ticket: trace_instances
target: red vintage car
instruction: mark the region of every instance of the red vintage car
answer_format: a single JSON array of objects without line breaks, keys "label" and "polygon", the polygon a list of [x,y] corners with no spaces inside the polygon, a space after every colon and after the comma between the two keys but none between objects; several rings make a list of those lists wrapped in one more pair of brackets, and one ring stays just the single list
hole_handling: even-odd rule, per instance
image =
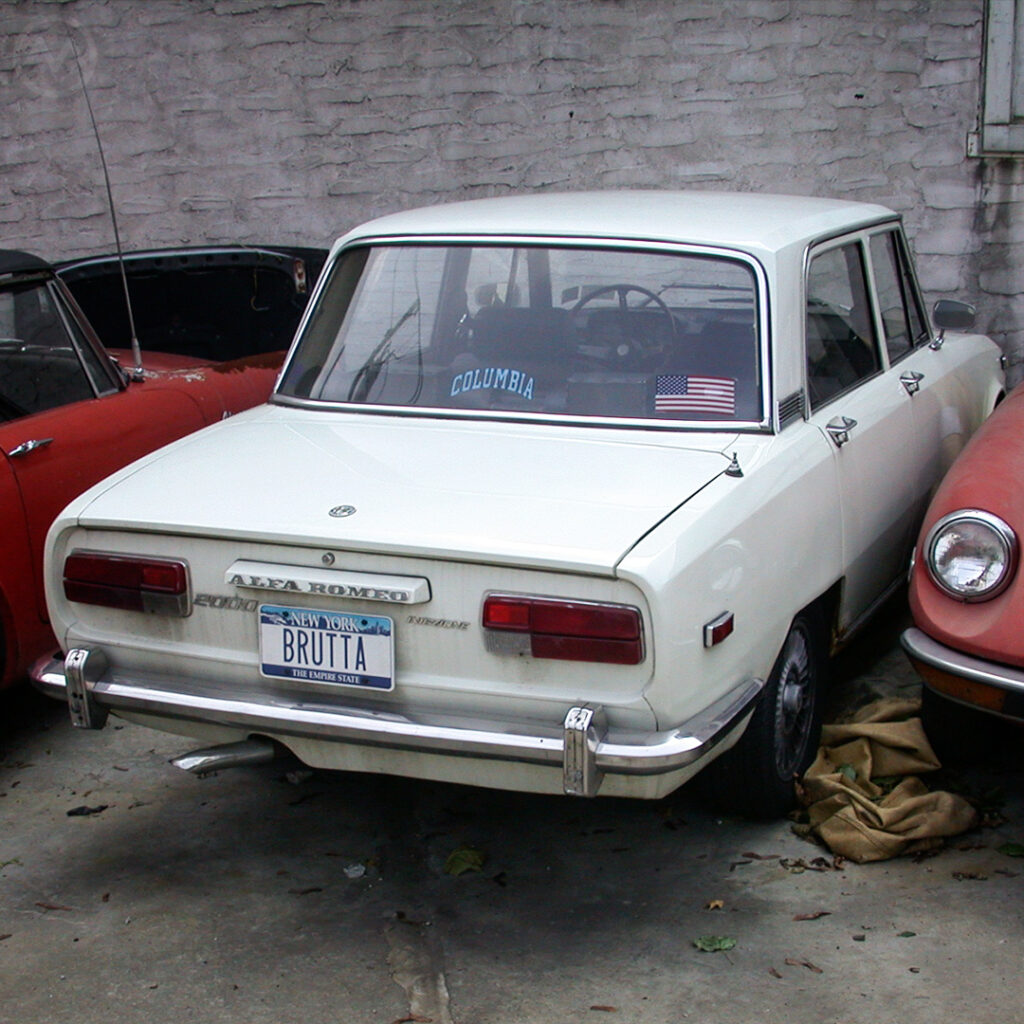
[{"label": "red vintage car", "polygon": [[42,581],[42,552],[47,530],[57,514],[75,496],[129,462],[191,432],[266,400],[279,370],[283,351],[218,363],[177,355],[145,353],[139,370],[128,353],[105,349],[65,286],[48,263],[27,253],[0,250],[0,534],[4,542],[0,563],[0,688],[22,679],[30,663],[56,645],[48,624]]},{"label": "red vintage car", "polygon": [[901,643],[924,681],[923,714],[930,738],[942,757],[983,755],[997,717],[1024,723],[1024,579],[1020,570],[1020,539],[1024,526],[1024,387],[1018,387],[1002,402],[974,436],[945,477],[929,507],[916,548],[910,583],[910,599],[915,625],[904,633]]}]

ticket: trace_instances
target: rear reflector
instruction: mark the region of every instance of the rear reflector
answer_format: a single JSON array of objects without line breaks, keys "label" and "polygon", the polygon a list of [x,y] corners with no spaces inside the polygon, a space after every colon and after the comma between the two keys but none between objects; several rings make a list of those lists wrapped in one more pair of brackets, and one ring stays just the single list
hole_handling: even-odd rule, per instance
[{"label": "rear reflector", "polygon": [[[641,614],[638,609],[630,606],[499,594],[491,594],[484,600],[483,625],[485,629],[507,634],[519,634],[523,640],[522,652],[540,658],[587,661],[616,664],[639,664],[644,656]],[[516,648],[505,646],[510,652]]]},{"label": "rear reflector", "polygon": [[181,617],[187,616],[191,609],[188,566],[183,560],[132,556],[93,551],[78,550],[71,553],[65,561],[63,583],[65,596],[69,600],[92,605]]}]

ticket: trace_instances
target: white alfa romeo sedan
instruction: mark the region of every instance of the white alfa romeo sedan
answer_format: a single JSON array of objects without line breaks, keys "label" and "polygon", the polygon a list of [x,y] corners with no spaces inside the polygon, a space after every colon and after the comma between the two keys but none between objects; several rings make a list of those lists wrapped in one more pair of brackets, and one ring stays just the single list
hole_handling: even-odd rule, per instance
[{"label": "white alfa romeo sedan", "polygon": [[[828,657],[900,582],[926,502],[944,470],[1002,394],[1001,354],[989,339],[963,331],[936,334],[923,303],[898,215],[881,206],[802,197],[708,193],[617,192],[538,195],[456,203],[384,217],[352,231],[335,245],[269,404],[204,430],[129,466],[70,505],[50,531],[47,568],[50,617],[65,654],[35,666],[36,685],[67,700],[76,726],[101,729],[109,714],[188,737],[197,749],[175,761],[199,774],[288,751],[310,766],[539,792],[660,798],[700,771],[724,808],[754,815],[775,815],[791,804],[794,780],[815,753]],[[971,308],[946,299],[937,306],[936,328],[970,328]]]}]

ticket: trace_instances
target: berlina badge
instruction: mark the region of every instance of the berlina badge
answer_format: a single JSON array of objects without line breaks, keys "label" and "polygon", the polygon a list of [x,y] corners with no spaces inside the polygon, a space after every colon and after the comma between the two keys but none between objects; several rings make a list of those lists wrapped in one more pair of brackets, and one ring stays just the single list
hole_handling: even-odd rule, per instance
[{"label": "berlina badge", "polygon": [[334,518],[343,518],[351,516],[356,512],[356,508],[351,505],[339,505],[329,510],[329,515]]}]

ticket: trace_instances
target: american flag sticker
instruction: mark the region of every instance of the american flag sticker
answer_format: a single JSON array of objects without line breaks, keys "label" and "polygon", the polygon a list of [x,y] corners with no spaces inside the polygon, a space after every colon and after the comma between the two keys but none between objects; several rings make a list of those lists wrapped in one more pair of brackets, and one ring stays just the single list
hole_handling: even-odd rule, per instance
[{"label": "american flag sticker", "polygon": [[735,416],[735,380],[731,378],[701,375],[673,374],[663,374],[656,377],[655,412],[699,412],[716,414],[723,417]]}]

